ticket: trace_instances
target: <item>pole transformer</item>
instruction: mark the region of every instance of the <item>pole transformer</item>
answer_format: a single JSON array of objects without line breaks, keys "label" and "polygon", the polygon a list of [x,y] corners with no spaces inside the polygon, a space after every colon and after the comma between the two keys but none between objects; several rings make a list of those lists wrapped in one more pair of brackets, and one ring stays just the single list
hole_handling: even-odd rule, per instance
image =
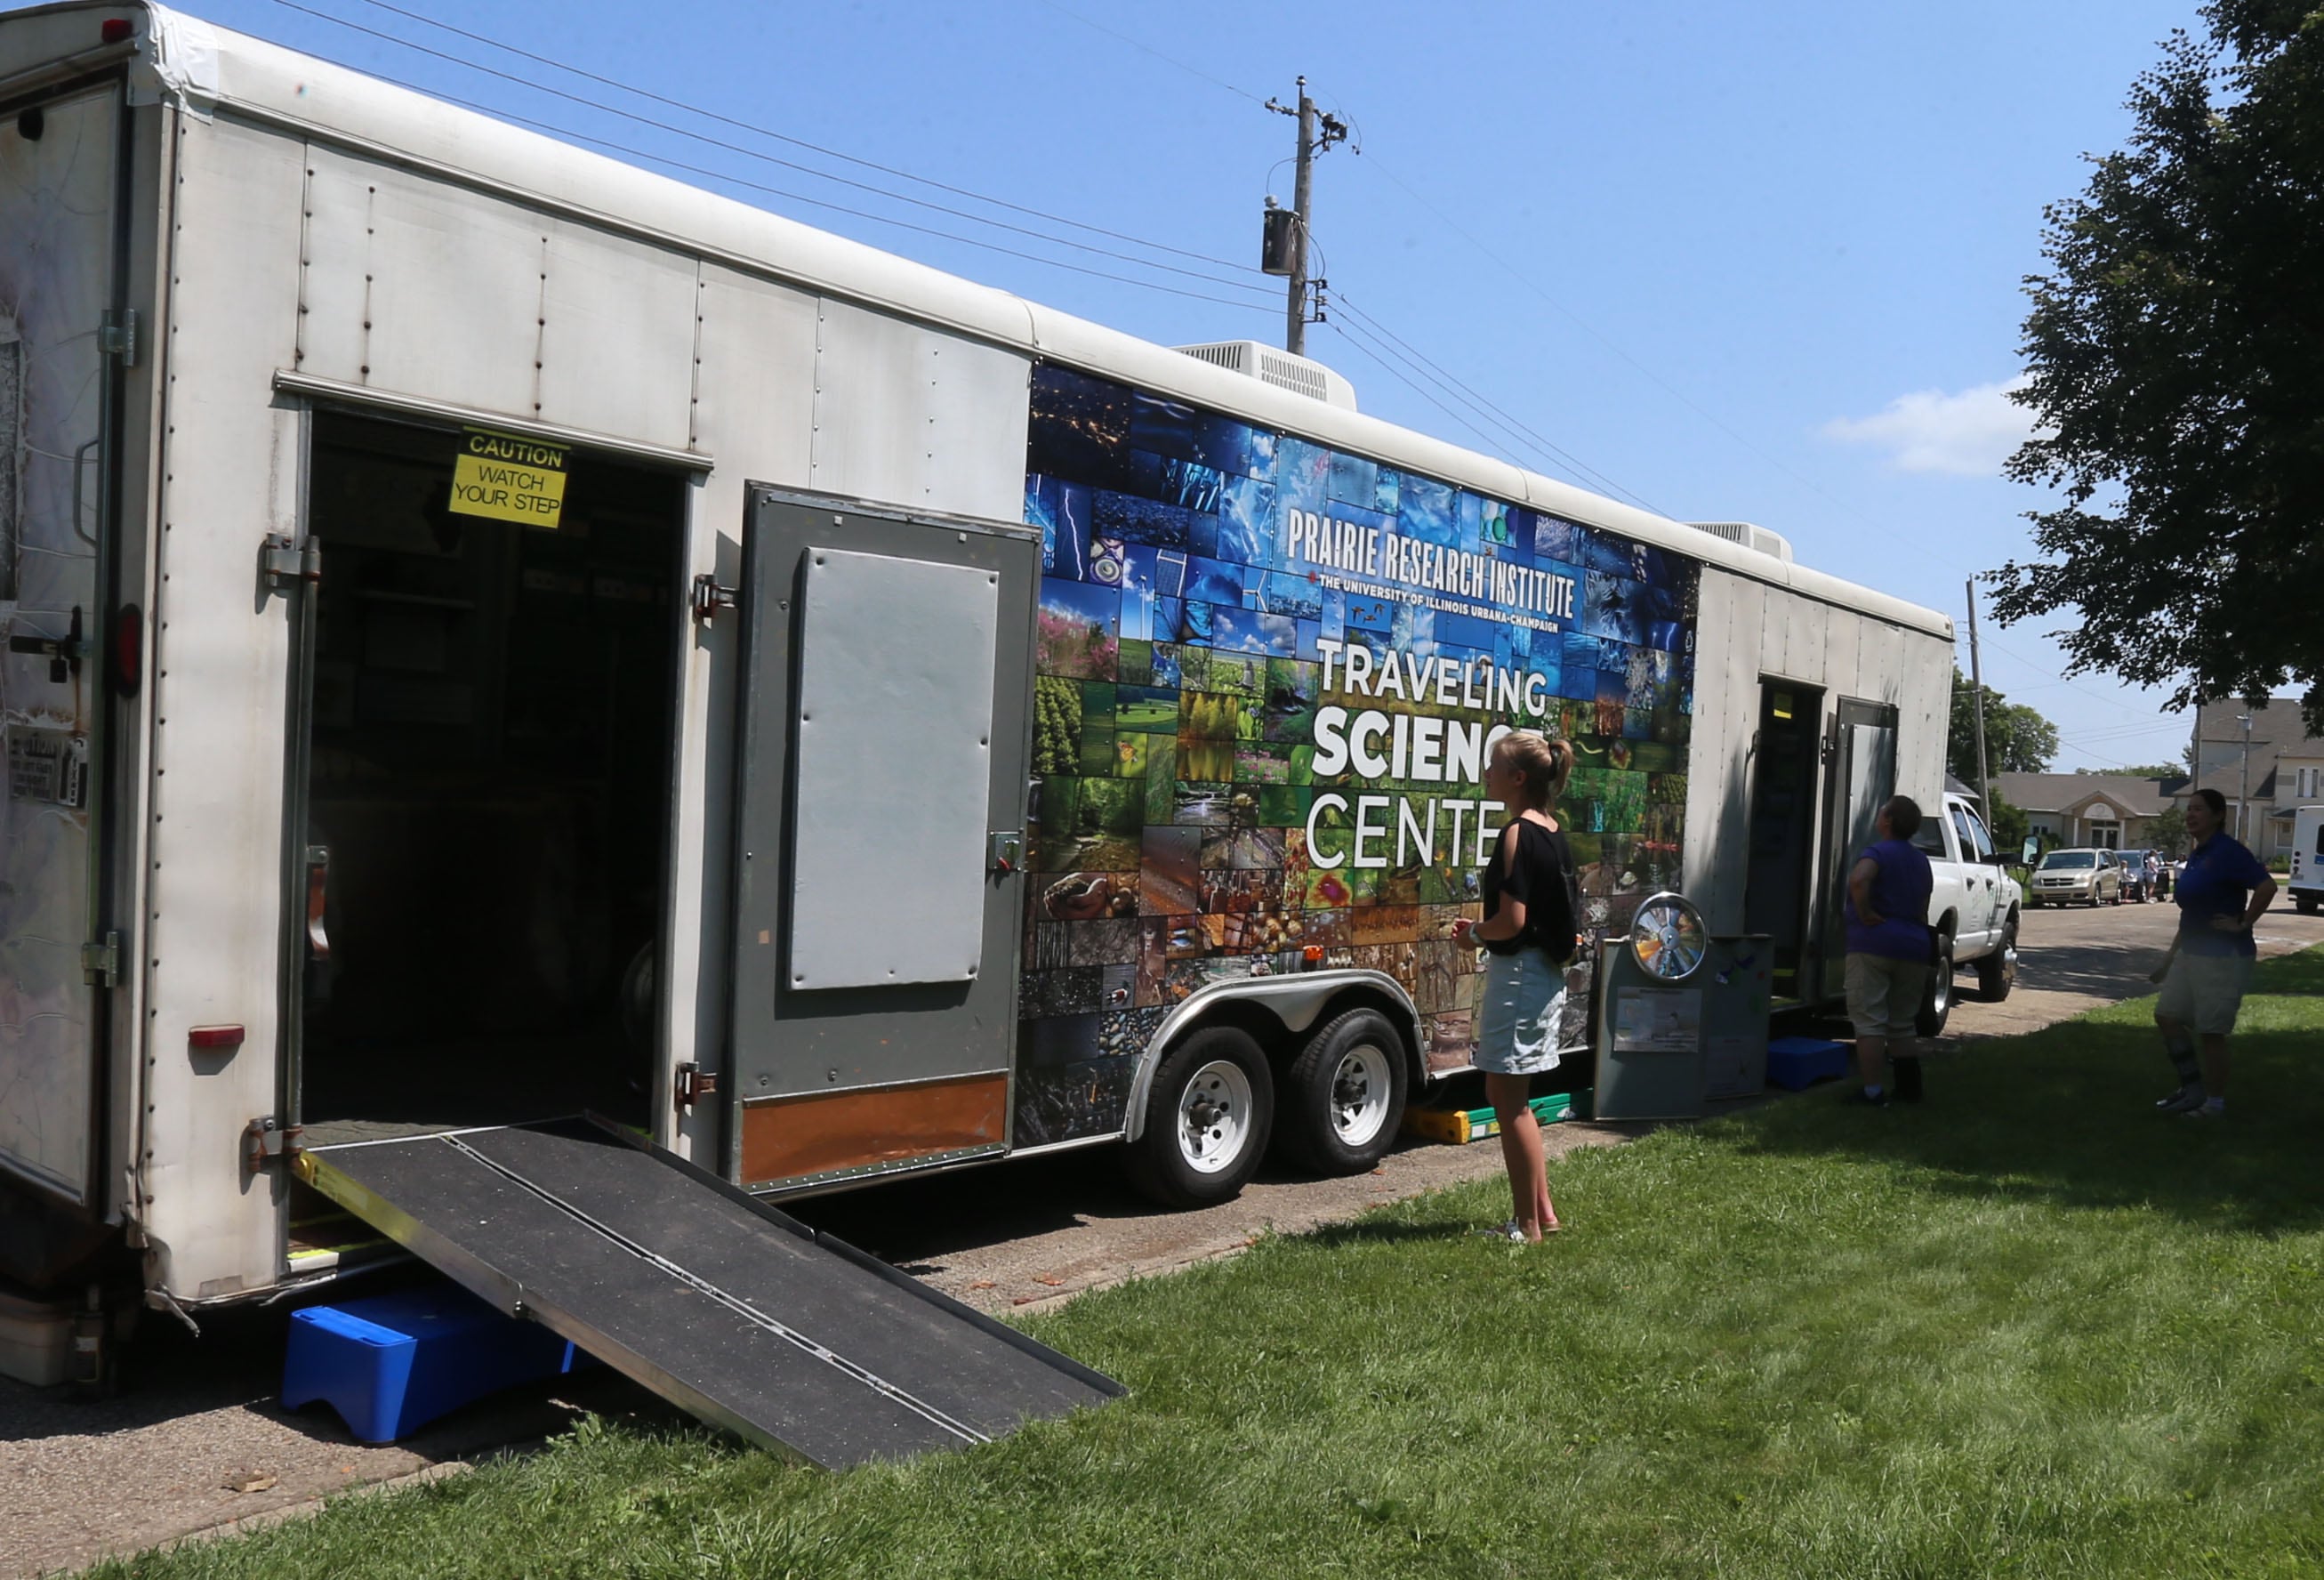
[{"label": "pole transformer", "polygon": [[1268,199],[1268,229],[1262,261],[1264,272],[1287,275],[1285,350],[1304,356],[1305,328],[1312,319],[1308,259],[1313,212],[1312,172],[1314,158],[1348,137],[1348,128],[1329,112],[1319,112],[1306,91],[1306,78],[1298,77],[1296,106],[1268,99],[1266,108],[1296,119],[1296,126],[1293,203],[1288,212],[1275,208],[1272,198]]}]

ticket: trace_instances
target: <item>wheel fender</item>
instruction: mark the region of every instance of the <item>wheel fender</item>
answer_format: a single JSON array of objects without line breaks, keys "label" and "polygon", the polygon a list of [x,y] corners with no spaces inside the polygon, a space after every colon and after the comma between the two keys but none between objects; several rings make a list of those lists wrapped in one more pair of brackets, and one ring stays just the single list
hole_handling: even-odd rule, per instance
[{"label": "wheel fender", "polygon": [[1408,992],[1394,978],[1381,972],[1348,969],[1214,983],[1196,991],[1169,1012],[1140,1054],[1130,1092],[1123,1139],[1133,1142],[1141,1137],[1154,1074],[1173,1043],[1200,1027],[1223,1021],[1257,1030],[1252,1021],[1260,1021],[1272,1031],[1295,1036],[1315,1025],[1333,1003],[1355,992],[1378,998],[1404,1034],[1407,1065],[1415,1086],[1425,1079],[1419,1013]]}]

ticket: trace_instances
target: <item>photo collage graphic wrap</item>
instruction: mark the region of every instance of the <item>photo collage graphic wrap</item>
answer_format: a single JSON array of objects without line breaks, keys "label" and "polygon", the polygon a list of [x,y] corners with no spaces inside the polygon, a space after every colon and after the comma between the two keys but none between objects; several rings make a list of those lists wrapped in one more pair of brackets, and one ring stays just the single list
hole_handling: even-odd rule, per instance
[{"label": "photo collage graphic wrap", "polygon": [[[1698,581],[1693,560],[1087,375],[1045,365],[1034,373],[1026,513],[1044,536],[1038,640],[1028,913],[1022,975],[1016,1146],[1032,1146],[1120,1130],[1137,1060],[1171,1006],[1213,981],[1305,970],[1305,949],[1321,947],[1320,968],[1374,968],[1401,982],[1420,1011],[1431,1071],[1466,1067],[1482,982],[1480,955],[1452,941],[1454,919],[1480,917],[1480,876],[1507,811],[1483,797],[1481,764],[1497,728],[1534,727],[1574,743],[1578,765],[1556,815],[1570,839],[1591,927],[1623,927],[1645,895],[1679,886]],[[1563,1045],[1585,1042],[1588,967],[1575,967]]]}]

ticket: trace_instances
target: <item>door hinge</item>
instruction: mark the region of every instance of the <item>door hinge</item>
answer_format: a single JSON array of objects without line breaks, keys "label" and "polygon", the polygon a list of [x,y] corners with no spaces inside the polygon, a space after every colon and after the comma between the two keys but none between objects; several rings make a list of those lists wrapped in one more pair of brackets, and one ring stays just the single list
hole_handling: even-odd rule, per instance
[{"label": "door hinge", "polygon": [[100,330],[100,346],[103,354],[120,357],[124,367],[136,365],[138,315],[134,309],[106,311]]},{"label": "door hinge", "polygon": [[736,588],[719,585],[712,575],[705,573],[696,575],[692,585],[691,604],[694,618],[702,624],[710,625],[719,609],[733,610],[739,606],[739,594]]},{"label": "door hinge", "polygon": [[84,943],[81,948],[81,962],[85,981],[88,984],[109,988],[117,985],[119,974],[119,935],[117,931],[107,931],[100,940]]},{"label": "door hinge", "polygon": [[269,534],[262,541],[260,570],[262,588],[263,593],[288,592],[300,586],[319,584],[322,573],[320,544],[311,537],[299,541],[281,534]]},{"label": "door hinge", "polygon": [[300,1126],[287,1126],[272,1116],[263,1116],[250,1120],[244,1132],[244,1162],[247,1172],[256,1173],[268,1163],[295,1156],[299,1151],[298,1139],[302,1132]]},{"label": "door hinge", "polygon": [[696,1062],[685,1062],[678,1065],[674,1070],[673,1095],[675,1106],[682,1115],[702,1098],[716,1095],[719,1089],[719,1077],[716,1072],[703,1070]]}]

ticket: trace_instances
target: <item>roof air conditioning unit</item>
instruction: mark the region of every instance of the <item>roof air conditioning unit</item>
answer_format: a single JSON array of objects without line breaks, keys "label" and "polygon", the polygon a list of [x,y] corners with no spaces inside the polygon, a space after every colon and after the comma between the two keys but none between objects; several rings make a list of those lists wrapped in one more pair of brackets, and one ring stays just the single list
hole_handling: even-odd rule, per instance
[{"label": "roof air conditioning unit", "polygon": [[1753,523],[1735,522],[1698,522],[1686,524],[1694,528],[1746,548],[1771,555],[1787,565],[1793,562],[1793,550],[1788,541],[1781,534]]},{"label": "roof air conditioning unit", "polygon": [[1342,375],[1317,362],[1249,340],[1199,344],[1176,347],[1182,354],[1250,376],[1275,386],[1317,400],[1346,411],[1358,410],[1353,386]]}]

